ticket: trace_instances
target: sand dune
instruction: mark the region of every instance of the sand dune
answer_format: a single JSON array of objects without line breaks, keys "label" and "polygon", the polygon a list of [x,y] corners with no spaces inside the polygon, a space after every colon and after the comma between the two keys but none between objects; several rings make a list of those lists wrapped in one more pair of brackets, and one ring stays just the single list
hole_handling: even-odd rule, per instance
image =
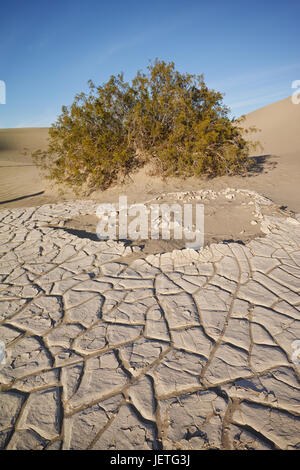
[{"label": "sand dune", "polygon": [[2,166],[3,162],[9,162],[17,164],[30,163],[30,157],[25,157],[21,155],[25,148],[32,151],[38,148],[45,148],[47,144],[48,128],[16,128],[14,129],[0,129],[0,165]]},{"label": "sand dune", "polygon": [[[283,205],[296,212],[300,211],[299,185],[300,177],[300,105],[293,105],[290,97],[247,114],[245,125],[250,126],[254,125],[262,131],[252,137],[259,140],[265,149],[254,154],[256,162],[256,169],[246,176],[222,177],[211,180],[191,178],[187,180],[171,179],[167,181],[163,181],[159,178],[150,177],[144,169],[131,177],[126,185],[118,185],[104,192],[94,192],[89,198],[100,200],[114,200],[120,192],[127,194],[131,201],[147,199],[149,194],[153,195],[158,192],[165,191],[179,191],[205,189],[221,190],[227,187],[249,189],[254,190],[272,199],[277,205]],[[74,198],[74,194],[69,192],[63,197],[44,180],[40,176],[38,171],[32,164],[30,157],[25,157],[21,154],[26,146],[30,152],[38,148],[46,148],[48,128],[26,128],[22,129],[0,129],[0,207],[21,207],[39,205],[43,203]]]},{"label": "sand dune", "polygon": [[249,113],[246,118],[246,126],[255,126],[262,131],[254,137],[258,138],[264,147],[264,153],[278,155],[300,155],[300,105],[293,104],[290,97],[282,100]]},{"label": "sand dune", "polygon": [[[45,183],[40,178],[38,170],[34,165],[30,157],[31,152],[39,148],[46,148],[47,142],[48,128],[24,128],[20,129],[0,129],[0,203],[12,200],[25,197],[33,194],[40,193],[45,190]],[[29,155],[23,156],[24,149],[28,149]],[[13,202],[21,204],[22,199]]]},{"label": "sand dune", "polygon": [[261,167],[261,173],[247,181],[246,186],[266,195],[279,204],[286,205],[291,209],[297,212],[300,211],[299,183],[300,179],[300,105],[293,104],[290,97],[259,109],[248,114],[246,118],[246,126],[255,126],[262,131],[258,133],[252,138],[259,140],[263,146],[263,151],[256,152],[256,155],[265,155],[257,161]]}]

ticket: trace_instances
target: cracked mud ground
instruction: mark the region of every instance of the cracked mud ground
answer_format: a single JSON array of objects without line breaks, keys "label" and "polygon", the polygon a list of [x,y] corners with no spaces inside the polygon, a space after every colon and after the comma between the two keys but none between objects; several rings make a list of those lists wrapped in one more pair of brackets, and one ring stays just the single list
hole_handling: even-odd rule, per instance
[{"label": "cracked mud ground", "polygon": [[6,345],[6,357],[0,368],[0,449],[13,449],[300,449],[300,369],[293,344],[300,339],[300,217],[262,217],[266,237],[252,240],[246,245],[235,243],[217,243],[198,251],[183,250],[131,259],[132,248],[120,242],[85,240],[63,230],[55,230],[48,226],[65,217],[96,213],[96,203],[87,201],[0,211],[1,242],[0,249],[0,338]]}]

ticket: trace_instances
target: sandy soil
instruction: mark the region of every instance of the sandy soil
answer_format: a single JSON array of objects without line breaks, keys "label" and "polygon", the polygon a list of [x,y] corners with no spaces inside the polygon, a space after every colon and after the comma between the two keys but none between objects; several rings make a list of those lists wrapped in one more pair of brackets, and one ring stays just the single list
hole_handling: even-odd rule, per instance
[{"label": "sandy soil", "polygon": [[[148,238],[135,240],[129,236],[125,239],[132,246],[142,247],[143,256],[165,252],[175,249],[184,249],[188,240],[184,237],[178,240],[174,236],[174,219],[171,213],[170,238],[166,239],[162,236],[161,227],[159,239],[154,239],[151,233],[151,205],[157,203],[161,204],[166,203],[171,207],[175,204],[181,207],[181,212],[184,218],[184,204],[191,204],[193,213],[193,231],[196,227],[196,218],[197,204],[204,205],[204,216],[199,225],[204,233],[203,245],[205,246],[222,241],[230,242],[234,241],[244,244],[255,238],[264,236],[260,226],[263,216],[268,215],[280,217],[290,215],[287,210],[282,210],[270,201],[242,190],[231,190],[227,189],[218,192],[205,190],[173,193],[162,193],[158,196],[144,203],[148,211]],[[79,215],[68,219],[62,218],[63,224],[57,227],[81,238],[86,238],[97,241],[97,225],[100,219],[95,215]],[[134,220],[135,216],[128,216],[128,225]],[[115,207],[118,213],[118,202]],[[118,229],[116,240],[119,240]]]},{"label": "sandy soil", "polygon": [[[299,167],[299,137],[297,133],[300,109],[286,100],[248,115],[248,122],[260,126],[266,154],[273,151],[273,157],[257,156],[257,170],[245,178],[220,178],[209,181],[192,179],[163,181],[149,176],[146,168],[134,176],[123,186],[117,186],[103,193],[93,193],[94,201],[82,200],[51,204],[62,198],[41,179],[29,159],[21,156],[22,146],[45,145],[47,130],[3,130],[0,134],[1,209],[25,205],[28,209],[1,210],[0,266],[0,449],[13,449],[177,450],[210,449],[299,450],[299,344],[300,214],[294,214],[281,206],[300,212],[298,195]],[[178,240],[149,240],[145,247],[122,241],[99,241],[95,234],[98,201],[115,202],[120,194],[128,194],[128,202],[195,204],[203,203],[205,207],[205,248],[200,251],[179,249]],[[257,193],[254,189],[273,199],[275,203]]]},{"label": "sandy soil", "polygon": [[[59,201],[59,196],[58,191],[52,188],[48,181],[41,177],[38,170],[33,163],[30,156],[31,152],[40,148],[43,149],[47,147],[48,128],[19,128],[17,129],[0,129],[0,208],[11,207],[28,207],[38,205],[52,201]],[[27,155],[23,155],[25,150],[27,150]]]},{"label": "sandy soil", "polygon": [[[0,450],[147,450],[187,452],[194,450],[299,450],[300,305],[299,299],[300,261],[300,218],[264,216],[265,237],[252,240],[246,245],[235,243],[214,243],[202,250],[176,250],[161,254],[133,257],[138,252],[122,242],[83,239],[63,229],[48,228],[64,222],[60,219],[94,214],[98,203],[84,200],[24,209],[0,211],[0,339]],[[256,194],[261,206],[267,202]]]}]

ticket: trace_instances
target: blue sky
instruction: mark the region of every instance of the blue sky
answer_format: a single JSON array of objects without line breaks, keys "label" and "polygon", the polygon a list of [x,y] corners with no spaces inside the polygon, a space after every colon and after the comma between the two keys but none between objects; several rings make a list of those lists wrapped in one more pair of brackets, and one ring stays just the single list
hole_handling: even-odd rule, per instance
[{"label": "blue sky", "polygon": [[198,74],[203,73],[208,86],[224,93],[224,103],[232,108],[232,116],[238,116],[289,96],[294,92],[291,88],[292,81],[300,79],[300,2],[295,0],[238,0],[216,1],[178,0],[122,0],[105,1],[99,0],[12,0],[1,3],[0,32],[0,79],[6,83],[6,104],[0,104],[0,128],[46,126],[54,122],[61,111],[61,106],[71,104],[76,93],[87,90],[87,82],[90,78],[97,84],[101,84],[114,74],[124,71],[126,81],[130,81],[138,70],[145,70],[150,61],[156,58],[174,62],[178,71]]}]

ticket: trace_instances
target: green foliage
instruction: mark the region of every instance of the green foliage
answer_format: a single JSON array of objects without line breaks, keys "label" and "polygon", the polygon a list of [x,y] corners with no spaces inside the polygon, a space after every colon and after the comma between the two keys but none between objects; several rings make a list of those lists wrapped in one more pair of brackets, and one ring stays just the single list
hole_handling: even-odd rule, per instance
[{"label": "green foliage", "polygon": [[76,96],[72,106],[62,108],[62,113],[49,130],[49,145],[47,150],[34,152],[33,157],[38,166],[45,170],[48,177],[56,182],[79,188],[84,185],[91,189],[108,187],[114,182],[146,163],[151,163],[155,173],[166,176],[180,176],[185,177],[204,174],[211,176],[227,174],[235,174],[246,170],[249,165],[248,155],[252,145],[243,138],[244,132],[239,121],[232,120],[228,117],[229,109],[222,104],[223,94],[207,88],[202,75],[183,74],[175,70],[174,64],[156,60],[148,69],[148,74],[138,72],[131,84],[124,82],[123,74],[112,76],[108,82],[97,87],[90,81],[88,94],[82,93]]}]

